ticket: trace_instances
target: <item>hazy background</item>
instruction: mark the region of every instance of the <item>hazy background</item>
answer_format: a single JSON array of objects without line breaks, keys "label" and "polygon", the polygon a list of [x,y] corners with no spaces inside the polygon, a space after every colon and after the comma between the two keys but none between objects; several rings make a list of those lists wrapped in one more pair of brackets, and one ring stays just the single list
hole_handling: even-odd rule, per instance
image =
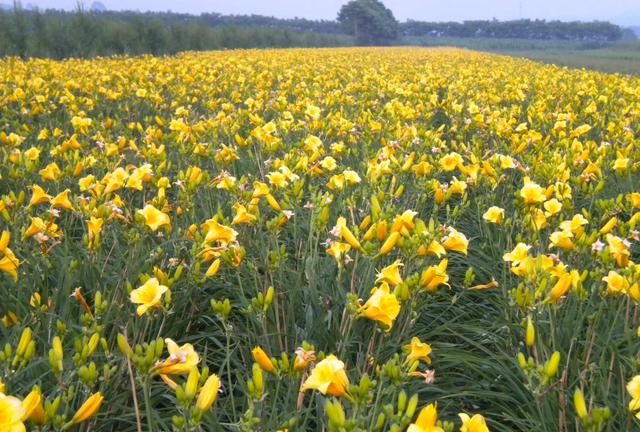
[{"label": "hazy background", "polygon": [[[472,0],[384,0],[385,5],[391,9],[399,21],[410,19],[430,21],[459,21],[475,19],[493,19],[506,20],[522,18],[538,18],[568,20],[605,20],[624,25],[640,24],[640,0],[488,0],[484,1]],[[117,10],[164,11],[185,12],[197,14],[204,12],[216,12],[224,14],[256,14],[286,18],[298,17],[313,19],[335,19],[340,8],[348,0],[315,0],[311,1],[289,0],[217,0],[208,1],[188,0],[175,1],[169,0],[100,0],[108,9]],[[33,0],[24,2],[43,8],[58,8],[71,9],[75,7],[76,0]],[[87,1],[85,5],[90,6],[91,1]]]}]

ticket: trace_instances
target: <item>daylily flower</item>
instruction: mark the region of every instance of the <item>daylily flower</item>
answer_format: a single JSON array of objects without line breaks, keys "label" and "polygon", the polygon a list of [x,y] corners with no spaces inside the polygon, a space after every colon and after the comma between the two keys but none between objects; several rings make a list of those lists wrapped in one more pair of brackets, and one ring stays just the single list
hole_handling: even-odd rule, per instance
[{"label": "daylily flower", "polygon": [[144,314],[151,308],[159,307],[162,296],[169,288],[160,284],[157,278],[154,277],[149,279],[140,287],[131,291],[130,296],[132,303],[139,304],[136,311],[138,316],[140,316]]},{"label": "daylily flower", "polygon": [[444,430],[436,425],[437,421],[437,410],[435,404],[430,404],[422,409],[419,414],[415,422],[408,426],[407,432],[444,432]]},{"label": "daylily flower", "polygon": [[301,391],[305,391],[311,389],[319,390],[322,394],[339,397],[345,395],[349,385],[349,381],[345,371],[345,364],[334,355],[330,355],[318,363],[312,370],[310,375],[301,387]]},{"label": "daylily flower", "polygon": [[372,320],[377,321],[383,325],[387,330],[391,328],[400,311],[400,304],[395,295],[390,293],[389,285],[384,282],[380,286],[372,289],[370,298],[367,301],[360,309],[359,315]]},{"label": "daylily flower", "polygon": [[147,204],[142,210],[138,210],[137,213],[143,216],[145,223],[152,231],[156,231],[161,228],[166,227],[170,228],[171,224],[169,216],[163,212],[155,208],[153,205]]}]

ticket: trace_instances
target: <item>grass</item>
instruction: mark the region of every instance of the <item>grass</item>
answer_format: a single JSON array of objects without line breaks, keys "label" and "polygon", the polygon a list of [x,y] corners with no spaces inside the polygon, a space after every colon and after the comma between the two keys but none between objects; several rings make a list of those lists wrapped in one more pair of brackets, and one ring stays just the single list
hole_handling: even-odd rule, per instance
[{"label": "grass", "polygon": [[634,74],[640,74],[640,41],[628,41],[613,43],[583,42],[567,41],[550,41],[511,39],[465,38],[407,38],[405,42],[412,45],[429,46],[453,46],[508,55],[513,57],[524,58],[564,67],[586,69],[609,73]]}]

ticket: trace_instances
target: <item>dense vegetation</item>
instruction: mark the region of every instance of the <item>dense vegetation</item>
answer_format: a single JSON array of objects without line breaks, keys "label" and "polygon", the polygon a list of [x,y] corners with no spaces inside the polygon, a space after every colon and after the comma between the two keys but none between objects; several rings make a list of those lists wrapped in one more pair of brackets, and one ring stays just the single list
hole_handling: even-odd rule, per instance
[{"label": "dense vegetation", "polygon": [[605,22],[582,23],[568,23],[553,21],[470,21],[462,23],[434,23],[411,21],[398,24],[390,10],[377,0],[360,0],[346,3],[336,21],[317,21],[302,19],[281,19],[256,15],[228,16],[212,13],[197,15],[173,13],[102,12],[79,10],[72,12],[53,10],[41,11],[20,9],[0,11],[0,55],[59,58],[141,54],[148,53],[159,55],[191,50],[280,47],[318,47],[327,46],[399,44],[419,38],[437,38],[444,44],[449,37],[479,39],[560,40],[579,41],[583,43],[603,43],[622,39],[623,31],[617,26]]},{"label": "dense vegetation", "polygon": [[[48,57],[53,58],[105,56],[112,55],[133,55],[148,53],[159,55],[191,50],[204,50],[248,48],[287,47],[319,47],[352,45],[353,41],[351,37],[333,32],[330,25],[324,26],[319,22],[310,26],[319,30],[303,32],[298,29],[312,22],[303,20],[287,20],[288,25],[282,25],[283,20],[273,20],[264,17],[237,19],[208,14],[197,17],[183,14],[119,12],[92,12],[79,10],[74,12],[13,10],[0,12],[0,55],[27,57]],[[329,30],[334,34],[319,32]]]},{"label": "dense vegetation", "polygon": [[7,58],[0,61],[0,265],[0,431],[79,432],[219,432],[306,431],[351,432],[615,432],[639,430],[640,422],[640,336],[640,78],[565,69],[468,50],[408,48],[349,48],[345,49],[220,51],[157,57],[52,60]]},{"label": "dense vegetation", "polygon": [[401,32],[405,36],[469,37],[502,38],[511,38],[545,40],[607,41],[613,41],[620,40],[623,36],[623,31],[619,26],[606,22],[571,22],[536,20],[527,20],[497,21],[466,21],[462,23],[454,22],[443,22],[439,23],[411,21],[401,24]]}]

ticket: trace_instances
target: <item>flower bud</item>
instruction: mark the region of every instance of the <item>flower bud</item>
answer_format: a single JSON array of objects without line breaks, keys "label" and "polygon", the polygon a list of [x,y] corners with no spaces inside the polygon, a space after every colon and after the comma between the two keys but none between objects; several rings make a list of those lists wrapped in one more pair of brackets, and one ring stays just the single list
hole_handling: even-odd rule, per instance
[{"label": "flower bud", "polygon": [[543,371],[546,376],[550,379],[556,376],[561,358],[559,351],[555,351],[545,365]]},{"label": "flower bud", "polygon": [[582,419],[588,418],[588,413],[586,405],[582,391],[578,387],[574,393],[573,400],[574,398],[574,404],[577,415]]},{"label": "flower bud", "polygon": [[530,348],[533,347],[535,340],[535,329],[530,316],[527,319],[526,336],[525,340],[526,346]]}]

